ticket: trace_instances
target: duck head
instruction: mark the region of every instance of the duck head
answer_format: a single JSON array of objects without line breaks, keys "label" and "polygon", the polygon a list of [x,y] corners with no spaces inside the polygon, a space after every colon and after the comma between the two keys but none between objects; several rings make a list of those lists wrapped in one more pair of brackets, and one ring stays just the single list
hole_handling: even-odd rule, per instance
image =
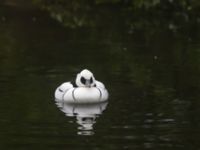
[{"label": "duck head", "polygon": [[95,85],[95,79],[92,72],[86,69],[82,70],[78,75],[77,73],[76,81],[75,81],[77,86],[82,87],[94,87]]}]

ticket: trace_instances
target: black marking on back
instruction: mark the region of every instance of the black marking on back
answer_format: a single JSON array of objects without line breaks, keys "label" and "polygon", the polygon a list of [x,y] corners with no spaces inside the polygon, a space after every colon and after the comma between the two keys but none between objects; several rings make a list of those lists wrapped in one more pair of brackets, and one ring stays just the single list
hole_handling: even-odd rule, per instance
[{"label": "black marking on back", "polygon": [[58,90],[61,92],[62,92],[64,91],[59,88]]},{"label": "black marking on back", "polygon": [[72,86],[74,87],[78,87],[75,81],[71,81]]},{"label": "black marking on back", "polygon": [[72,96],[74,100],[75,102],[76,100],[74,93],[76,89],[73,89],[72,94]]},{"label": "black marking on back", "polygon": [[100,97],[99,100],[103,99],[102,98],[102,92],[101,91],[97,86],[97,90],[98,89],[100,93]]}]

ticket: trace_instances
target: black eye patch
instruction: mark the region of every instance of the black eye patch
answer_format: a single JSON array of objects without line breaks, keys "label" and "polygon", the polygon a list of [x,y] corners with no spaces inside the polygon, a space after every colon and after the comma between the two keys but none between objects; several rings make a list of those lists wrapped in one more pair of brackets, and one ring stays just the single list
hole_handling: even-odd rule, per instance
[{"label": "black eye patch", "polygon": [[87,83],[86,82],[86,79],[84,77],[80,77],[82,78],[80,79],[83,84]]},{"label": "black eye patch", "polygon": [[90,83],[93,83],[93,78],[91,76],[90,80]]}]

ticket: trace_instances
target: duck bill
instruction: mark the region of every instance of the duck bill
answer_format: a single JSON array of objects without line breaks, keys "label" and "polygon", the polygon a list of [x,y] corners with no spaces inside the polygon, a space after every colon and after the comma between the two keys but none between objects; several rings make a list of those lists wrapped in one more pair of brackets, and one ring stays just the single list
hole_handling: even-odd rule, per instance
[{"label": "duck bill", "polygon": [[90,81],[88,80],[86,80],[86,84],[85,82],[86,87],[91,87]]}]

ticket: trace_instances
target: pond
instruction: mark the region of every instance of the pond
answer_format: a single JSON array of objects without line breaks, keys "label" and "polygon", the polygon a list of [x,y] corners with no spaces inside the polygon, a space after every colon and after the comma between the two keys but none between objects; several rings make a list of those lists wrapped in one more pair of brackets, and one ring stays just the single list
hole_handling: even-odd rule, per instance
[{"label": "pond", "polygon": [[[147,149],[159,150],[164,149],[192,149],[198,149],[200,136],[200,78],[200,33],[198,24],[185,24],[178,29],[172,23],[163,25],[154,23],[149,27],[145,23],[137,26],[143,26],[138,28],[124,21],[125,12],[115,15],[118,11],[103,11],[97,25],[78,27],[66,26],[51,18],[47,11],[7,6],[0,6],[0,97],[1,101],[0,110],[0,149],[82,149],[107,149],[111,150],[134,149],[142,150]],[[62,104],[57,104],[54,100],[54,92],[57,86],[66,81],[73,80],[79,71],[86,68],[90,69],[98,80],[102,81],[106,86],[109,92],[109,98],[108,103],[78,106]],[[137,19],[128,15],[129,21]],[[86,114],[82,115],[83,110]]]}]

